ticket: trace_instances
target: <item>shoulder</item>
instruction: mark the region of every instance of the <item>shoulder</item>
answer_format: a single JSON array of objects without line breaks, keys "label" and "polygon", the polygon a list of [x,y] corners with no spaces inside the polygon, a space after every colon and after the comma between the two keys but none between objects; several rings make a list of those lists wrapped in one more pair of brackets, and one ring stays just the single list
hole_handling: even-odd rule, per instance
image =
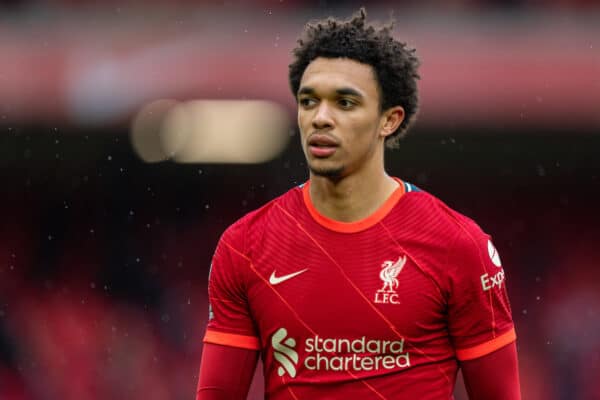
[{"label": "shoulder", "polygon": [[423,192],[417,192],[413,196],[422,196],[421,202],[425,204],[426,211],[431,213],[433,220],[437,221],[435,231],[432,233],[445,242],[445,255],[442,268],[453,280],[465,278],[478,287],[481,276],[496,276],[496,281],[505,278],[499,254],[492,241],[492,237],[481,228],[474,220],[455,210],[433,195]]},{"label": "shoulder", "polygon": [[453,227],[453,233],[454,239],[452,243],[450,251],[461,253],[465,252],[474,252],[478,254],[487,247],[487,243],[491,243],[491,237],[479,225],[479,224],[469,217],[451,208],[439,199],[436,198],[438,213],[446,219],[448,224]]},{"label": "shoulder", "polygon": [[417,238],[423,250],[423,257],[427,257],[435,271],[443,276],[488,270],[493,272],[500,264],[499,256],[490,236],[471,218],[457,211],[435,196],[425,191],[414,191],[405,193],[404,207],[408,212],[404,213],[407,219],[403,225],[409,227],[412,237]]},{"label": "shoulder", "polygon": [[473,219],[453,209],[437,197],[409,183],[405,183],[404,207],[408,208],[409,214],[411,219],[418,223],[419,229],[424,230],[441,238],[447,242],[454,240],[464,240],[470,236],[487,236]]},{"label": "shoulder", "polygon": [[261,232],[273,222],[275,215],[279,214],[281,209],[292,210],[302,203],[302,195],[301,186],[295,186],[283,194],[277,197],[260,207],[246,214],[232,224],[226,229],[221,237],[221,241],[226,241],[231,243],[244,252],[247,250],[247,244],[249,235],[255,235]]},{"label": "shoulder", "polygon": [[408,220],[405,225],[412,227],[410,234],[415,238],[421,250],[418,255],[423,267],[429,271],[447,294],[463,294],[465,298],[469,298],[468,293],[476,294],[482,291],[487,291],[493,286],[500,287],[504,278],[504,273],[499,255],[490,235],[483,230],[474,220],[455,210],[436,197],[424,191],[406,193],[403,200],[410,211],[406,213]]}]

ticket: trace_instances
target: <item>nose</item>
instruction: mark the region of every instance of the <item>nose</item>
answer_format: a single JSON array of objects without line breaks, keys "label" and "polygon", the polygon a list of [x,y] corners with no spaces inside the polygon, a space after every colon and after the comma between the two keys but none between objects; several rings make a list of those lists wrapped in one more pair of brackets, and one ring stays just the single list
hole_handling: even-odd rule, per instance
[{"label": "nose", "polygon": [[329,128],[333,126],[333,121],[330,108],[326,101],[322,101],[318,106],[315,113],[313,117],[312,124],[314,129],[320,129]]}]

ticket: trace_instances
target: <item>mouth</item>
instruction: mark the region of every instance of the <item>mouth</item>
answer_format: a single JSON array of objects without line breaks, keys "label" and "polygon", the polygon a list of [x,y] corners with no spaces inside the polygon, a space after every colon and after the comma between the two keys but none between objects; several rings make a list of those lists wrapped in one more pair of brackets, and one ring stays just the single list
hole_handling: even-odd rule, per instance
[{"label": "mouth", "polygon": [[321,134],[314,134],[309,137],[308,143],[308,149],[311,154],[315,157],[319,158],[323,158],[328,157],[334,154],[339,146],[339,143],[333,138],[327,135]]}]

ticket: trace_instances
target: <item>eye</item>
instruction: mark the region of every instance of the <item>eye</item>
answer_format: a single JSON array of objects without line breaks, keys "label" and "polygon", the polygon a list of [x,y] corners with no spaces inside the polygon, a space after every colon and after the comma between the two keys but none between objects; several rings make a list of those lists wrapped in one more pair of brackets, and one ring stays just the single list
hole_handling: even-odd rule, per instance
[{"label": "eye", "polygon": [[339,100],[338,99],[338,104],[344,109],[348,109],[352,108],[357,105],[356,104],[355,102],[349,99],[345,99],[343,98]]},{"label": "eye", "polygon": [[316,104],[316,100],[312,98],[306,97],[302,97],[304,98],[300,98],[298,102],[301,106],[305,108],[310,107]]}]

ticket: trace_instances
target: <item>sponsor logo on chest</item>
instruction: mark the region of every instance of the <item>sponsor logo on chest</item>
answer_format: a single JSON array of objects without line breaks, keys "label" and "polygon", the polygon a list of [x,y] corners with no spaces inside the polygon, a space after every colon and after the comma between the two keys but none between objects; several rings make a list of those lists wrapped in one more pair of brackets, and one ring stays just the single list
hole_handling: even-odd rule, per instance
[{"label": "sponsor logo on chest", "polygon": [[[271,338],[271,346],[277,374],[280,376],[287,375],[292,378],[296,377],[300,368],[310,371],[350,371],[354,372],[369,371],[385,371],[403,369],[411,366],[410,354],[406,349],[405,339],[387,340],[365,337],[345,338],[313,336],[298,341],[289,335],[288,329],[282,327],[275,332]],[[301,347],[304,343],[303,354],[301,356],[297,347]]]}]

